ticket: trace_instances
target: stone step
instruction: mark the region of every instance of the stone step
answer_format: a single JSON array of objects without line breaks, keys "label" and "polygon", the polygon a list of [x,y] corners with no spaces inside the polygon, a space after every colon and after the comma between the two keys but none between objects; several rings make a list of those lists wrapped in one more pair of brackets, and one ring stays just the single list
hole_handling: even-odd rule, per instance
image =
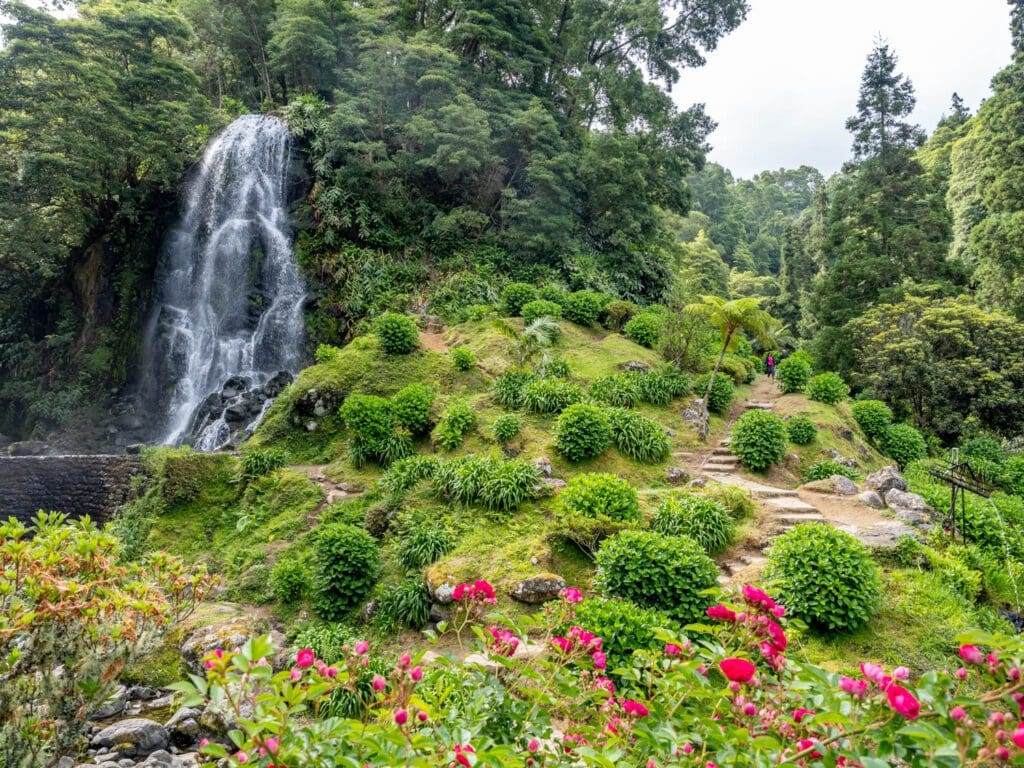
[{"label": "stone step", "polygon": [[709,473],[722,474],[732,474],[737,469],[737,465],[709,464],[702,467],[702,471]]},{"label": "stone step", "polygon": [[788,497],[779,497],[766,500],[765,505],[771,508],[787,512],[809,512],[818,513],[819,511],[816,507],[798,498]]},{"label": "stone step", "polygon": [[774,521],[781,523],[784,530],[788,530],[798,525],[810,522],[825,522],[824,517],[819,514],[815,515],[780,515],[773,518]]},{"label": "stone step", "polygon": [[770,402],[765,402],[749,401],[744,404],[747,410],[751,410],[755,409],[762,410],[774,410],[774,404]]},{"label": "stone step", "polygon": [[736,457],[733,453],[729,448],[725,447],[720,447],[713,450],[712,456],[717,456]]},{"label": "stone step", "polygon": [[774,488],[765,486],[760,488],[753,489],[750,493],[756,498],[768,500],[783,498],[798,498],[798,491],[790,489]]}]

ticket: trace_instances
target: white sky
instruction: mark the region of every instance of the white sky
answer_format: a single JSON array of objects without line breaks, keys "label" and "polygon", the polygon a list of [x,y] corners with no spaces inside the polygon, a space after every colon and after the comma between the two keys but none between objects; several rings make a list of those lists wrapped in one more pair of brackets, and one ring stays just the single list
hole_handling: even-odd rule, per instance
[{"label": "white sky", "polygon": [[931,133],[956,90],[973,112],[990,91],[991,76],[1010,63],[1009,7],[1006,0],[751,0],[747,20],[710,54],[705,68],[684,71],[673,96],[681,108],[702,101],[719,126],[709,139],[714,149],[708,157],[745,179],[763,170],[812,164],[828,176],[850,157],[851,137],[843,126],[855,109],[861,73],[875,37],[882,35],[899,56],[899,69],[914,82],[918,101],[913,119]]}]

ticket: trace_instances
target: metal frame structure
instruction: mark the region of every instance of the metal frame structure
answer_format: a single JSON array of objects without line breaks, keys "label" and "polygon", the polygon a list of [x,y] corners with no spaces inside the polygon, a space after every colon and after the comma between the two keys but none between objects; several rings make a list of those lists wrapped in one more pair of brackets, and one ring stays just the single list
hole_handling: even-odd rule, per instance
[{"label": "metal frame structure", "polygon": [[959,459],[959,451],[954,449],[949,467],[944,469],[932,469],[928,471],[930,475],[951,486],[951,500],[949,514],[952,536],[955,542],[958,527],[956,519],[958,497],[960,502],[961,522],[959,529],[962,540],[966,545],[966,494],[970,492],[987,500],[996,489],[982,478],[977,471],[973,469],[968,461]]}]

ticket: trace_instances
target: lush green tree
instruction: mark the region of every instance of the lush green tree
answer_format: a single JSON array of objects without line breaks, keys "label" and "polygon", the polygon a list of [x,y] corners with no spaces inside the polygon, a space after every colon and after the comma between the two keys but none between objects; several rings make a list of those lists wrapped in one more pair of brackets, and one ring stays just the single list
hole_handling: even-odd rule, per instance
[{"label": "lush green tree", "polygon": [[708,294],[728,296],[729,268],[723,261],[719,253],[712,246],[706,235],[702,229],[693,242],[679,244],[676,253],[677,280],[683,292],[689,297]]}]

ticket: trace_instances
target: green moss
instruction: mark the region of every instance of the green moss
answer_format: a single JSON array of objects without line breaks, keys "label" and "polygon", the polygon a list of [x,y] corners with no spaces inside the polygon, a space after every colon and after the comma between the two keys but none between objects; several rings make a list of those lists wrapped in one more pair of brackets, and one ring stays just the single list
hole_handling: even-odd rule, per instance
[{"label": "green moss", "polygon": [[178,647],[181,640],[180,633],[171,633],[155,648],[125,668],[120,677],[121,681],[128,685],[142,684],[153,687],[165,687],[186,678],[189,671]]}]

